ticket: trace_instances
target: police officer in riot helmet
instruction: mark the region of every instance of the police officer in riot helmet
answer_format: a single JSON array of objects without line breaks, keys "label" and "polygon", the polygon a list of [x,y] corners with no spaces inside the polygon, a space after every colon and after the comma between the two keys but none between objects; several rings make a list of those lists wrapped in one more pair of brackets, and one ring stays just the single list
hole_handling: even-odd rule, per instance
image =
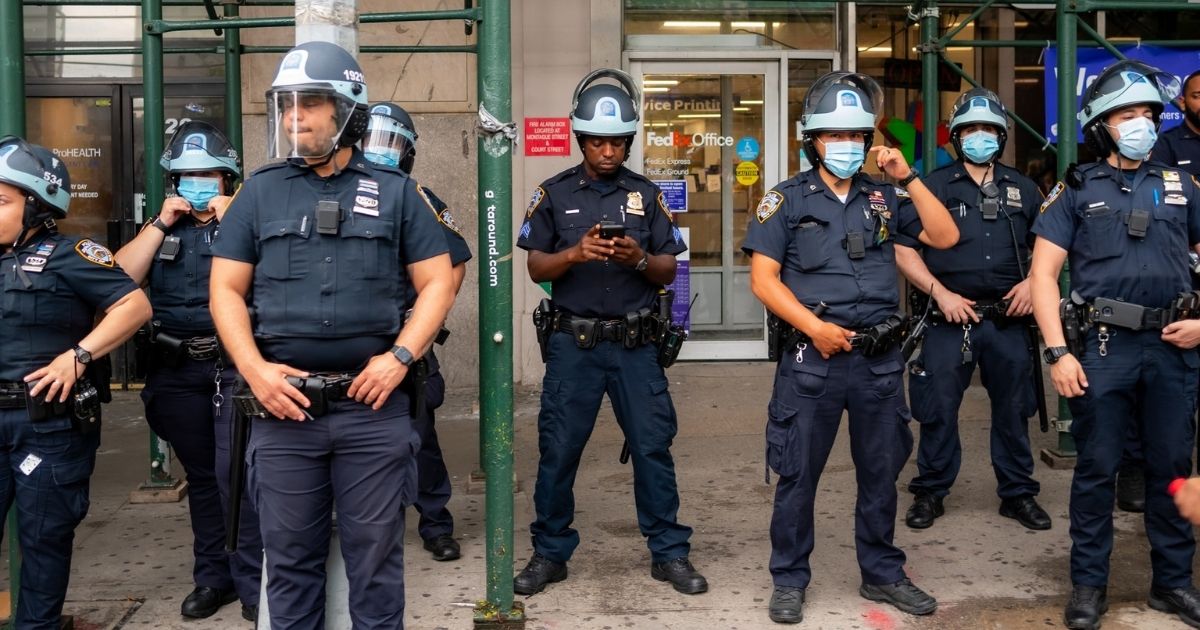
[{"label": "police officer in riot helmet", "polygon": [[[424,383],[424,393],[413,396],[414,405],[424,402],[424,408],[413,410],[414,425],[421,439],[420,450],[417,455],[418,473],[418,491],[414,505],[420,514],[418,529],[424,547],[438,561],[457,560],[461,554],[459,544],[453,537],[454,521],[447,507],[451,494],[452,487],[434,425],[434,412],[444,399],[446,385],[436,356],[432,350],[422,360],[423,374],[409,376],[413,386],[420,386],[418,379]],[[397,168],[410,176],[415,162],[417,133],[411,116],[401,107],[392,103],[377,103],[369,108],[370,118],[366,135],[362,142],[364,156],[379,167]],[[450,253],[456,293],[460,288],[465,276],[465,264],[471,257],[470,249],[446,204],[426,187],[418,185],[418,192],[426,198],[443,230]],[[405,308],[411,308],[416,295],[411,286]]]},{"label": "police officer in riot helmet", "polygon": [[231,555],[224,550],[227,521],[225,507],[229,499],[230,441],[233,410],[232,387],[238,373],[220,349],[208,305],[212,245],[241,171],[238,155],[223,133],[207,122],[191,121],[181,124],[168,143],[160,162],[175,194],[164,199],[160,213],[135,238],[116,253],[116,260],[136,282],[148,284],[155,313],[150,329],[136,339],[147,381],[142,393],[147,421],[156,434],[168,442],[184,466],[188,483],[189,509],[194,540],[193,591],[181,603],[182,616],[203,619],[216,613],[222,605],[241,599],[243,618],[256,620],[260,589],[262,545],[251,497],[243,494],[237,551]]},{"label": "police officer in riot helmet", "polygon": [[[1007,111],[997,96],[985,88],[975,88],[964,93],[953,106],[948,127],[960,160],[930,173],[924,182],[950,210],[962,236],[957,245],[947,250],[928,249],[899,231],[896,250],[897,264],[913,286],[935,302],[920,358],[911,366],[909,382],[912,413],[919,420],[921,436],[917,458],[919,473],[908,485],[915,499],[905,518],[909,528],[925,529],[944,513],[943,501],[958,475],[962,454],[958,431],[958,408],[978,364],[991,402],[991,458],[1001,501],[1000,514],[1036,531],[1051,528],[1050,516],[1035,502],[1040,486],[1032,476],[1034,465],[1026,421],[1036,408],[1033,369],[1041,369],[1027,323],[1032,307],[1026,269],[1033,236],[1029,231],[1042,199],[1035,183],[1015,169],[999,162],[1007,137]],[[920,221],[914,212],[904,210],[900,221]]]},{"label": "police officer in riot helmet", "polygon": [[[1200,188],[1184,171],[1149,160],[1164,104],[1179,93],[1178,79],[1141,62],[1126,60],[1111,65],[1086,89],[1078,117],[1086,139],[1099,161],[1071,168],[1046,199],[1033,230],[1037,235],[1031,268],[1035,314],[1047,347],[1044,353],[1056,391],[1068,398],[1073,417],[1071,428],[1078,454],[1070,496],[1072,593],[1063,614],[1069,628],[1097,628],[1106,609],[1113,536],[1114,479],[1130,423],[1135,425],[1145,453],[1145,524],[1152,553],[1149,607],[1177,615],[1188,625],[1200,626],[1200,594],[1191,581],[1195,544],[1192,526],[1177,512],[1165,489],[1172,479],[1189,475],[1195,434],[1193,420],[1200,367],[1200,327],[1193,301],[1186,254],[1200,242]],[[1057,278],[1064,262],[1070,260],[1071,298],[1060,305]]]},{"label": "police officer in riot helmet", "polygon": [[[268,94],[268,156],[283,160],[259,169],[248,179],[230,205],[213,251],[211,308],[218,332],[252,395],[238,398],[255,417],[249,440],[249,489],[256,502],[264,546],[272,628],[324,628],[325,564],[331,533],[332,508],[336,502],[342,554],[346,562],[350,615],[355,627],[402,628],[404,611],[403,544],[405,509],[415,496],[417,436],[411,420],[409,394],[398,388],[415,359],[427,352],[453,301],[453,284],[445,240],[430,208],[413,181],[396,169],[374,167],[355,146],[365,133],[369,119],[366,82],[357,61],[342,48],[321,41],[298,45],[283,57]],[[404,304],[410,283],[417,295],[409,319],[404,321]]]},{"label": "police officer in riot helmet", "polygon": [[[899,307],[893,236],[898,230],[929,247],[946,248],[957,242],[959,232],[945,208],[908,165],[898,149],[871,146],[883,96],[875,81],[859,73],[833,72],[818,79],[806,95],[803,112],[804,150],[815,167],[779,184],[764,196],[751,219],[743,249],[751,258],[751,289],[771,314],[785,325],[766,429],[767,463],[778,476],[770,533],[772,547],[770,570],[775,587],[767,612],[776,623],[800,623],[811,574],[809,557],[815,545],[813,517],[817,484],[834,441],[843,411],[849,411],[849,430],[858,483],[854,529],[863,598],[888,603],[910,614],[933,614],[938,603],[905,576],[905,554],[893,544],[897,477],[912,450],[911,416],[904,400],[900,342],[906,325]],[[869,155],[884,173],[900,182],[897,188],[859,172]],[[921,223],[899,221],[901,202],[910,199]]]},{"label": "police officer in riot helmet", "polygon": [[[527,268],[533,282],[552,282],[553,309],[544,313],[546,368],[539,420],[539,467],[534,498],[536,518],[531,527],[534,555],[514,580],[514,591],[528,596],[567,577],[567,564],[579,542],[579,533],[570,527],[574,517],[573,483],[603,396],[607,393],[631,451],[638,525],[651,551],[651,577],[668,582],[680,593],[695,594],[707,591],[707,580],[689,562],[691,529],[677,521],[679,498],[670,446],[678,425],[657,348],[637,329],[654,321],[649,319],[658,294],[675,278],[676,256],[687,248],[657,185],[623,166],[639,124],[639,94],[630,76],[618,70],[602,69],[587,75],[576,88],[571,111],[572,126],[583,155],[582,163],[551,177],[535,190],[516,244],[528,252]],[[605,77],[615,79],[619,85],[594,82]]]},{"label": "police officer in riot helmet", "polygon": [[89,484],[100,439],[100,402],[108,397],[109,373],[107,355],[131,336],[151,315],[148,298],[114,262],[111,252],[97,242],[59,234],[55,221],[67,218],[71,186],[66,165],[48,150],[11,135],[0,139],[0,287],[5,298],[0,306],[0,432],[7,482],[0,485],[0,506],[15,507],[16,532],[21,553],[20,585],[10,622],[18,628],[59,629],[69,579],[74,533],[88,511]]}]

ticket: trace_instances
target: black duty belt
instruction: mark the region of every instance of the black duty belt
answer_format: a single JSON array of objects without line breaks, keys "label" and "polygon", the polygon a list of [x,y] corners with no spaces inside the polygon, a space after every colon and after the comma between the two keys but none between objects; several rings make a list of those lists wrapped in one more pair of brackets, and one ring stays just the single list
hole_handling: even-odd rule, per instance
[{"label": "black duty belt", "polygon": [[1159,330],[1171,323],[1180,319],[1178,310],[1174,308],[1154,308],[1107,298],[1097,298],[1088,304],[1087,316],[1091,323],[1098,324],[1106,324],[1135,331],[1146,330]]},{"label": "black duty belt", "polygon": [[195,337],[187,339],[183,341],[182,348],[186,355],[193,360],[200,361],[210,360],[219,357],[221,353],[219,344],[216,336],[207,336],[205,337]]},{"label": "black duty belt", "polygon": [[622,342],[626,331],[626,323],[622,320],[612,320],[593,318],[582,318],[564,314],[558,317],[557,330],[574,335],[579,323],[591,323],[595,326],[594,331],[597,340],[604,340],[618,342]]},{"label": "black duty belt", "polygon": [[0,382],[0,409],[22,409],[26,407],[25,387],[23,382]]},{"label": "black duty belt", "polygon": [[[973,309],[978,317],[982,320],[998,320],[1012,318],[1007,313],[1011,303],[1007,300],[1001,299],[991,301],[977,300]],[[931,317],[941,322],[949,322],[940,310],[935,307],[930,312]]]}]

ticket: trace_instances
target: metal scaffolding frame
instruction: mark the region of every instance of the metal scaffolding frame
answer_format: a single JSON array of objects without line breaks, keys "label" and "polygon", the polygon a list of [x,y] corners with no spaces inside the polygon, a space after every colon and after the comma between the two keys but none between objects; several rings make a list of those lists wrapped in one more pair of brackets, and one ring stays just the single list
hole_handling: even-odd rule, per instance
[{"label": "metal scaffolding frame", "polygon": [[[474,613],[476,626],[494,628],[524,628],[524,606],[513,598],[513,409],[512,186],[511,181],[515,126],[507,122],[512,117],[511,60],[511,10],[509,0],[479,0],[477,8],[468,0],[463,10],[393,12],[359,14],[359,23],[464,20],[469,34],[478,23],[477,44],[456,46],[365,46],[359,51],[371,53],[469,53],[477,55],[477,90],[481,122],[485,111],[502,124],[481,126],[478,135],[478,217],[479,293],[480,459],[486,479],[486,600],[477,603]],[[25,135],[25,57],[92,54],[142,54],[144,90],[145,184],[146,217],[158,214],[164,193],[162,172],[158,160],[163,148],[163,55],[167,53],[208,52],[225,54],[226,131],[233,146],[242,151],[241,60],[242,54],[285,52],[289,47],[241,45],[240,29],[295,26],[295,18],[241,18],[240,7],[293,6],[292,0],[222,0],[223,16],[215,20],[162,20],[162,6],[204,6],[204,0],[4,0],[0,2],[0,134]],[[22,7],[39,5],[140,6],[143,25],[141,48],[94,48],[24,51]],[[165,48],[161,37],[170,31],[223,29],[224,45],[207,47]],[[11,603],[14,610],[19,589],[19,554],[14,513],[9,515]],[[151,435],[151,485],[174,485],[164,466],[168,454]]]}]

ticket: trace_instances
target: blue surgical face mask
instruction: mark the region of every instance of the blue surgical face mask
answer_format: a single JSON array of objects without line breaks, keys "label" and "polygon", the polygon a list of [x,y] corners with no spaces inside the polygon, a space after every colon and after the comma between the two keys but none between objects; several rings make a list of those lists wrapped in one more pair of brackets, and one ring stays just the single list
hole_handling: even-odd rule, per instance
[{"label": "blue surgical face mask", "polygon": [[206,210],[210,200],[220,194],[220,178],[211,177],[182,176],[176,190],[179,195],[189,202],[193,209],[201,212]]},{"label": "blue surgical face mask", "polygon": [[964,156],[971,162],[977,164],[985,164],[991,161],[999,150],[998,136],[990,132],[980,130],[961,137],[961,144]]},{"label": "blue surgical face mask", "polygon": [[364,156],[370,161],[376,164],[392,167],[399,167],[400,153],[398,149],[381,149],[380,152],[364,152]]},{"label": "blue surgical face mask", "polygon": [[822,162],[829,172],[840,179],[848,179],[858,172],[863,165],[865,154],[865,146],[864,142],[843,141],[841,142],[823,142],[826,148],[825,155]]},{"label": "blue surgical face mask", "polygon": [[1115,127],[1119,135],[1117,143],[1119,153],[1127,159],[1136,160],[1145,160],[1155,145],[1158,136],[1153,124],[1150,120],[1144,117],[1138,117],[1120,123]]}]

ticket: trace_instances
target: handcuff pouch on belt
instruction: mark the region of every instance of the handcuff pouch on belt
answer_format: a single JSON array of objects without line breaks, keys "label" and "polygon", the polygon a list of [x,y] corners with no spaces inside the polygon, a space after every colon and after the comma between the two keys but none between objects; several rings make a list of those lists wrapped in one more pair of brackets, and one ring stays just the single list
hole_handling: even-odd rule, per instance
[{"label": "handcuff pouch on belt", "polygon": [[[54,400],[49,402],[45,401],[45,391],[40,392],[38,396],[30,396],[30,391],[39,381],[25,382],[19,405],[14,391],[7,389],[3,390],[4,408],[22,407],[26,408],[31,422],[36,423],[67,414],[71,419],[73,428],[81,433],[88,434],[98,431],[101,425],[103,397],[101,391],[103,387],[107,392],[107,386],[99,387],[85,374],[77,380],[67,401]],[[110,401],[112,396],[106,396]]]}]

